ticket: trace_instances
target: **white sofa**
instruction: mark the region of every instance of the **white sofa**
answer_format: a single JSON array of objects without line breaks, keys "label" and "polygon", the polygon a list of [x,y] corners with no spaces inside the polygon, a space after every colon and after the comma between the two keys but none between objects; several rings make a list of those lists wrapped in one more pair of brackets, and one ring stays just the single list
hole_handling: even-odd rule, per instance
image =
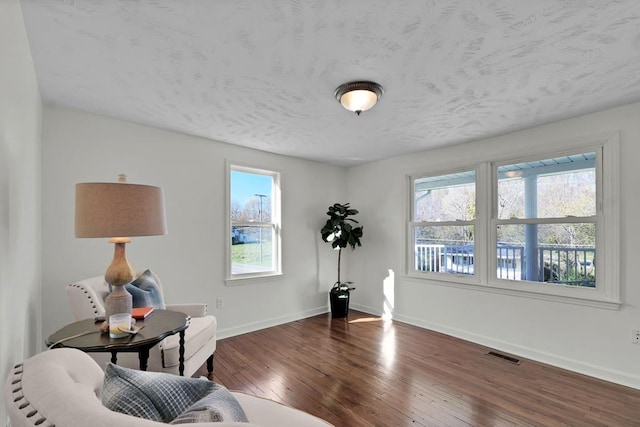
[{"label": "white sofa", "polygon": [[[190,317],[190,323],[185,333],[184,376],[191,376],[206,362],[210,378],[213,370],[213,360],[216,347],[216,336],[217,322],[215,317],[207,314],[207,304],[166,304],[166,310],[183,312]],[[105,298],[110,292],[109,287],[102,276],[97,276],[72,283],[66,287],[67,298],[76,321],[105,315]],[[179,360],[179,338],[177,334],[166,338],[150,350],[147,370],[151,371],[178,374]],[[119,353],[118,358],[118,365],[133,368],[139,368],[139,361],[136,353]],[[104,369],[110,358],[109,353],[91,353],[91,357]],[[162,284],[159,277],[152,271],[150,273],[162,294]]]},{"label": "white sofa", "polygon": [[[114,427],[148,427],[167,425],[111,411],[101,404],[101,395],[104,373],[93,359],[79,350],[63,348],[46,351],[26,360],[12,369],[5,384],[4,395],[12,426],[17,427],[39,426],[44,427]],[[235,423],[221,422],[196,424],[201,426],[216,427],[327,427],[331,424],[309,414],[272,401],[241,393],[232,392],[233,396],[237,399],[250,422],[246,423]]]}]

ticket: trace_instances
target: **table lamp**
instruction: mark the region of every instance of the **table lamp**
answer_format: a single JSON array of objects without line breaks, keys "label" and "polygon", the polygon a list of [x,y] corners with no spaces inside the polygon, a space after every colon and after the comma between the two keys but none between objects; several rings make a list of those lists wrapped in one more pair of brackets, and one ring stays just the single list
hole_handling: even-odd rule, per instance
[{"label": "table lamp", "polygon": [[119,183],[76,183],[75,220],[75,236],[79,238],[109,238],[109,243],[115,243],[114,257],[105,274],[105,280],[111,287],[111,292],[105,300],[105,318],[109,319],[110,315],[120,313],[132,313],[132,296],[124,287],[135,278],[135,274],[125,255],[125,244],[131,242],[130,237],[162,235],[167,233],[163,190],[159,187],[127,183],[125,175],[119,175]]}]

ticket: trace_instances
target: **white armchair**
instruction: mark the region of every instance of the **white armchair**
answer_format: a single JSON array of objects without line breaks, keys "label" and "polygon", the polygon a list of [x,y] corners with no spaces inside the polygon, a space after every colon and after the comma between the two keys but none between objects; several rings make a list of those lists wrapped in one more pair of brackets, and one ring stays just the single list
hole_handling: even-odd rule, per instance
[{"label": "white armchair", "polygon": [[[209,378],[212,374],[214,353],[216,347],[216,333],[217,323],[215,317],[206,313],[207,309],[206,304],[166,304],[166,310],[182,312],[191,317],[189,326],[185,332],[184,357],[184,376],[192,376],[206,361]],[[109,292],[109,287],[102,276],[97,276],[70,284],[66,288],[66,294],[76,321],[105,315],[105,299]],[[178,374],[179,368],[179,335],[174,335],[166,338],[150,350],[147,370],[151,371]],[[118,364],[126,367],[138,369],[139,365],[138,355],[131,353],[118,354]],[[108,353],[89,353],[104,370],[109,359]],[[150,273],[162,293],[162,285],[159,278],[154,272]]]}]

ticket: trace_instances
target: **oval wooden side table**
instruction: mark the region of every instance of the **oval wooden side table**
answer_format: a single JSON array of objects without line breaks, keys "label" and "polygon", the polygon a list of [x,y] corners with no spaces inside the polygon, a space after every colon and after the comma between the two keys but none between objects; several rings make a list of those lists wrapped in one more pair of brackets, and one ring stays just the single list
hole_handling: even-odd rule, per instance
[{"label": "oval wooden side table", "polygon": [[117,364],[117,352],[137,352],[140,364],[140,370],[146,371],[150,349],[168,336],[179,333],[179,375],[184,375],[184,334],[189,324],[189,316],[180,312],[156,309],[145,320],[137,320],[136,326],[141,328],[136,334],[116,339],[110,338],[108,332],[101,332],[102,321],[96,321],[92,319],[87,319],[68,324],[48,337],[45,344],[49,347],[61,347],[74,348],[86,352],[106,352],[111,353],[111,362]]}]

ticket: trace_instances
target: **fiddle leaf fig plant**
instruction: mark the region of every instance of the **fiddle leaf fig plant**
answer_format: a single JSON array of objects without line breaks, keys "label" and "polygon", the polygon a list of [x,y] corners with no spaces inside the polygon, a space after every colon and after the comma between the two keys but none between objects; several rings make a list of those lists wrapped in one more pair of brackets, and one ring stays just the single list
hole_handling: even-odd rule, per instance
[{"label": "fiddle leaf fig plant", "polygon": [[341,251],[348,246],[353,250],[357,247],[362,246],[360,239],[363,237],[363,226],[355,226],[360,223],[351,217],[358,214],[358,210],[350,208],[350,203],[341,204],[337,203],[328,208],[327,214],[329,218],[321,230],[322,240],[331,244],[333,249],[338,250],[338,259],[337,280],[332,288],[332,292],[347,293],[355,288],[349,287],[353,282],[341,282]]}]

